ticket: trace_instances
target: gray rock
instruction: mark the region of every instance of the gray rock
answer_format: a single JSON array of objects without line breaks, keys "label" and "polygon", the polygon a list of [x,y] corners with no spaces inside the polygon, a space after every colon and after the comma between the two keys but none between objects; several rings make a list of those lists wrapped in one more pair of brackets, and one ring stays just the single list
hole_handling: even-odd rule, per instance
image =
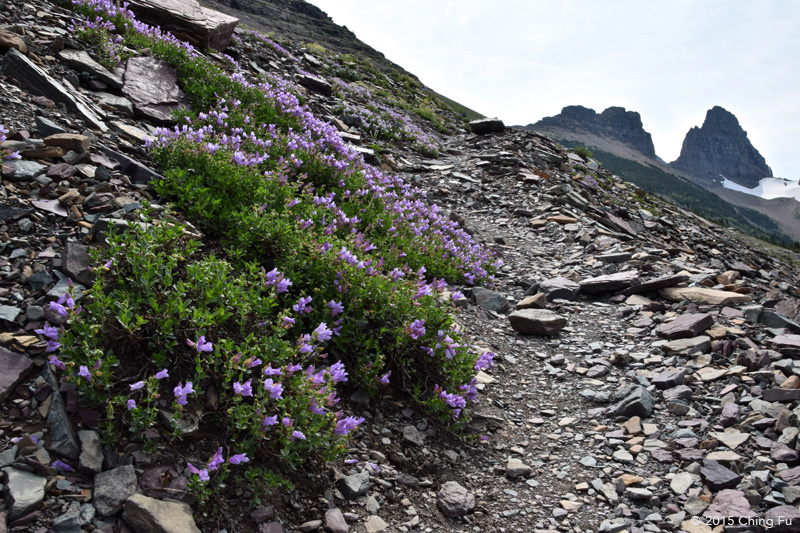
[{"label": "gray rock", "polygon": [[404,441],[414,444],[421,447],[424,446],[424,442],[423,438],[418,431],[416,427],[408,425],[403,428],[403,437]]},{"label": "gray rock", "polygon": [[22,312],[20,308],[13,306],[4,305],[0,305],[0,320],[11,322],[15,322],[17,318]]},{"label": "gray rock", "polygon": [[719,419],[719,423],[724,427],[730,427],[738,423],[740,415],[740,409],[739,405],[733,402],[728,402],[722,409]]},{"label": "gray rock", "polygon": [[78,437],[81,443],[82,450],[79,459],[79,468],[91,472],[98,473],[102,471],[103,461],[103,452],[99,435],[96,431],[88,430],[82,430],[78,432]]},{"label": "gray rock", "polygon": [[71,506],[67,511],[54,519],[52,523],[52,530],[56,533],[81,533],[81,515],[79,506]]},{"label": "gray rock", "polygon": [[685,374],[685,370],[670,370],[660,373],[653,377],[651,383],[656,386],[656,388],[663,390],[672,388],[682,384],[684,379]]},{"label": "gray rock", "polygon": [[623,263],[631,260],[632,256],[631,252],[617,252],[613,253],[602,254],[595,257],[605,263],[614,264]]},{"label": "gray rock", "polygon": [[306,74],[300,74],[295,78],[298,84],[314,92],[320,93],[325,96],[331,96],[333,92],[333,88],[329,82],[320,77]]},{"label": "gray rock", "polygon": [[498,133],[504,131],[505,127],[503,121],[497,118],[486,118],[484,119],[474,120],[469,123],[472,133],[480,135],[491,133]]},{"label": "gray rock", "polygon": [[511,325],[514,330],[522,334],[528,335],[556,336],[567,324],[567,319],[559,315],[552,311],[544,309],[525,309],[515,311],[508,316]]},{"label": "gray rock", "polygon": [[68,133],[68,130],[61,127],[51,120],[45,117],[35,116],[34,118],[39,134],[41,138],[49,137],[50,135]]},{"label": "gray rock", "polygon": [[693,353],[707,353],[711,347],[711,338],[704,335],[694,337],[674,340],[665,343],[661,345],[661,349],[668,355],[687,355],[690,351]]},{"label": "gray rock", "polygon": [[611,407],[611,412],[618,416],[623,416],[627,417],[638,416],[643,419],[648,417],[652,413],[655,403],[651,395],[642,386],[629,386],[615,394],[614,398],[617,403]]},{"label": "gray rock", "polygon": [[457,518],[465,515],[473,511],[475,507],[475,497],[457,482],[451,481],[444,484],[437,495],[437,506],[443,514],[451,518]]},{"label": "gray rock", "polygon": [[640,280],[638,271],[634,270],[630,270],[596,277],[583,280],[579,283],[581,293],[586,294],[596,294],[606,292],[617,292],[635,285],[638,285]]},{"label": "gray rock", "polygon": [[144,496],[140,494],[132,494],[124,500],[124,520],[135,532],[160,533],[201,533],[193,518],[191,508],[183,503],[162,501]]},{"label": "gray rock", "polygon": [[212,9],[201,6],[197,0],[135,0],[129,7],[140,21],[157,27],[179,29],[182,39],[190,43],[200,50],[212,49],[221,52],[228,48],[239,19]]},{"label": "gray rock", "polygon": [[783,355],[795,359],[800,359],[800,335],[792,334],[785,334],[774,337],[771,341],[767,342],[771,348],[779,352]]},{"label": "gray rock", "polygon": [[323,524],[323,520],[312,520],[301,524],[298,528],[301,533],[310,533],[318,530]]},{"label": "gray rock", "polygon": [[570,300],[572,301],[577,300],[580,289],[580,284],[562,277],[558,277],[546,280],[539,285],[539,292],[547,296],[548,301],[559,299]]},{"label": "gray rock", "polygon": [[506,475],[510,478],[514,479],[520,477],[527,477],[532,474],[533,470],[530,466],[524,464],[520,459],[515,458],[511,458],[507,461],[506,470]]},{"label": "gray rock", "polygon": [[[126,155],[102,145],[98,147],[106,156],[115,160],[120,163],[120,171],[131,179],[135,184],[147,184],[154,180],[163,179],[163,176],[151,168]],[[147,226],[144,222],[139,224]]]},{"label": "gray rock", "polygon": [[648,293],[663,288],[675,286],[685,282],[690,278],[686,275],[672,275],[645,281],[638,285],[625,289],[622,293],[626,295]]},{"label": "gray rock", "polygon": [[65,49],[58,52],[58,57],[64,61],[69,67],[82,72],[87,72],[95,78],[114,88],[118,89],[122,87],[123,81],[120,76],[109,71],[104,67],[89,56],[88,52],[69,49]]},{"label": "gray rock", "polygon": [[[55,393],[51,395],[52,399],[50,408],[47,418],[47,425],[53,438],[49,449],[58,454],[73,460],[79,459],[80,453],[80,446],[66,411],[64,401],[61,394]],[[51,371],[49,365],[45,365],[41,371],[41,375],[54,391],[59,391],[58,381]]]},{"label": "gray rock", "polygon": [[658,336],[672,340],[699,336],[714,325],[714,319],[709,314],[685,314],[668,323],[661,324],[656,330]]},{"label": "gray rock", "polygon": [[724,489],[730,489],[736,487],[743,477],[731,471],[714,460],[705,459],[700,472],[706,485],[713,491],[718,491]]},{"label": "gray rock", "polygon": [[33,361],[25,355],[0,347],[0,402],[4,401],[16,387],[19,384],[26,378],[32,367]]},{"label": "gray rock", "polygon": [[328,533],[349,533],[349,527],[340,509],[336,508],[326,510],[325,519],[325,531]]},{"label": "gray rock", "polygon": [[768,510],[764,515],[765,523],[770,524],[769,529],[770,533],[796,533],[797,529],[800,524],[800,509],[790,505],[782,505]]},{"label": "gray rock", "polygon": [[485,310],[500,313],[506,313],[510,308],[510,304],[505,296],[498,292],[481,287],[475,287],[470,291],[475,300],[477,306]]},{"label": "gray rock", "polygon": [[133,465],[126,465],[96,475],[94,481],[94,504],[100,516],[110,516],[120,511],[128,498],[138,492],[138,487],[136,474]]},{"label": "gray rock", "polygon": [[389,527],[387,523],[381,518],[378,516],[374,515],[369,517],[369,518],[365,524],[365,526],[367,533],[378,533],[385,530]]},{"label": "gray rock", "polygon": [[62,260],[63,271],[74,281],[86,286],[91,286],[94,282],[96,275],[88,269],[91,263],[88,251],[88,247],[77,243],[67,242],[65,248]]},{"label": "gray rock", "polygon": [[12,465],[16,458],[18,451],[18,445],[14,444],[13,446],[1,452],[0,453],[0,468],[6,467]]},{"label": "gray rock", "polygon": [[369,485],[369,475],[366,471],[342,478],[337,481],[337,486],[346,499],[352,500],[360,496],[364,496],[368,493]]},{"label": "gray rock", "polygon": [[[750,510],[750,503],[747,499],[744,492],[731,489],[724,489],[714,496],[714,500],[703,515],[705,518],[730,518],[735,520],[741,517],[755,517],[755,513]],[[739,523],[738,520],[733,523]]]},{"label": "gray rock", "polygon": [[34,180],[38,176],[43,174],[47,171],[48,167],[35,161],[20,160],[4,163],[13,169],[13,173],[9,179],[10,181],[17,182],[29,182]]},{"label": "gray rock", "polygon": [[63,104],[70,112],[78,114],[94,128],[104,132],[109,130],[100,118],[83,103],[67,90],[65,86],[51,77],[29,59],[15,49],[11,49],[5,55],[2,62],[3,72],[17,80],[24,88],[36,95],[44,96],[58,104]]},{"label": "gray rock", "polygon": [[688,472],[681,472],[673,477],[673,478],[670,482],[670,488],[675,494],[680,495],[686,493],[693,483],[694,479],[692,475]]},{"label": "gray rock", "polygon": [[37,291],[41,291],[54,281],[53,277],[45,270],[40,270],[28,278],[27,277],[26,283],[30,286],[32,290]]},{"label": "gray rock", "polygon": [[7,509],[9,513],[9,518],[13,520],[33,510],[40,505],[45,496],[46,479],[28,472],[11,467],[7,467],[3,469],[7,477],[6,487]]},{"label": "gray rock", "polygon": [[261,524],[258,530],[259,533],[284,533],[282,526],[279,522],[269,522],[271,523]]},{"label": "gray rock", "polygon": [[132,101],[137,112],[158,123],[172,123],[172,111],[179,108],[188,106],[188,98],[178,86],[176,73],[173,67],[164,61],[154,57],[140,56],[128,60],[124,78],[123,94]]}]

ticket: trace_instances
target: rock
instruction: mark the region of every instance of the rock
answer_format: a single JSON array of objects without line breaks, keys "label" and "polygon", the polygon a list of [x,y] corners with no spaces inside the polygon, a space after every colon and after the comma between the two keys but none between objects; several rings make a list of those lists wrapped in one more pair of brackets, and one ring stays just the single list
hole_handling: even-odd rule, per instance
[{"label": "rock", "polygon": [[789,505],[782,505],[768,510],[764,516],[764,522],[770,525],[769,529],[770,533],[793,533],[797,531],[798,524],[800,524],[800,510],[796,507]]},{"label": "rock", "polygon": [[756,188],[762,178],[772,177],[772,171],[761,154],[753,147],[734,115],[720,106],[715,106],[707,112],[702,128],[693,127],[687,134],[678,159],[668,165],[701,179],[706,183],[717,183],[721,175],[732,181],[747,188]]},{"label": "rock", "polygon": [[[78,440],[75,434],[65,408],[64,400],[60,393],[55,393],[50,396],[51,400],[50,408],[47,418],[47,425],[50,431],[52,440],[49,449],[54,452],[70,459],[75,460],[79,458],[81,450]],[[41,371],[41,375],[53,391],[59,391],[60,389],[56,378],[51,371],[49,365],[45,365]]]},{"label": "rock", "polygon": [[5,55],[2,62],[2,68],[3,72],[17,80],[25,89],[34,94],[44,96],[57,103],[62,104],[71,112],[78,114],[94,128],[104,132],[109,130],[97,115],[68,91],[65,86],[51,77],[30,60],[15,49],[11,49]]},{"label": "rock", "polygon": [[27,55],[28,49],[24,39],[18,35],[9,31],[2,29],[0,32],[0,50],[4,55],[9,49],[13,48],[17,50],[22,54]]},{"label": "rock", "polygon": [[505,131],[505,126],[502,120],[495,118],[483,118],[485,119],[474,120],[469,123],[470,129],[474,134],[481,135],[492,133],[499,133]]},{"label": "rock", "polygon": [[671,321],[660,325],[656,330],[658,336],[672,340],[692,337],[696,337],[712,327],[714,324],[714,318],[707,314],[684,314]]},{"label": "rock", "polygon": [[446,516],[453,518],[457,518],[465,515],[473,511],[475,507],[475,500],[474,496],[458,483],[453,481],[449,481],[444,484],[437,495],[437,505],[440,511]]},{"label": "rock", "polygon": [[389,527],[387,523],[382,519],[379,516],[373,515],[366,522],[365,526],[367,533],[378,533],[385,530]]},{"label": "rock", "polygon": [[685,374],[685,370],[669,370],[658,374],[651,379],[651,383],[661,390],[672,388],[683,384]]},{"label": "rock", "polygon": [[298,84],[314,92],[320,93],[325,96],[331,96],[333,93],[333,87],[329,82],[318,76],[303,74],[297,74],[296,79]]},{"label": "rock", "polygon": [[690,352],[695,353],[707,353],[711,347],[711,338],[702,334],[701,336],[675,340],[662,344],[661,348],[666,354],[670,355],[674,354],[685,355]]},{"label": "rock", "polygon": [[785,403],[797,401],[800,401],[800,389],[779,389],[771,388],[763,391],[762,396],[763,400],[769,402],[781,402]]},{"label": "rock", "polygon": [[301,533],[309,533],[317,531],[321,527],[323,526],[323,520],[311,520],[300,525],[298,528]]},{"label": "rock", "polygon": [[69,133],[57,133],[42,139],[47,146],[53,146],[80,153],[89,150],[90,146],[90,139],[84,135]]},{"label": "rock", "polygon": [[229,46],[235,29],[238,23],[238,19],[208,8],[203,7],[195,0],[131,0],[128,8],[136,14],[137,19],[148,24],[160,27],[164,30],[169,31],[203,51],[209,48],[222,52]]},{"label": "rock", "polygon": [[733,518],[736,519],[743,517],[753,517],[756,515],[750,509],[750,504],[743,492],[730,489],[724,489],[715,496],[713,502],[703,514],[704,517],[711,519]]},{"label": "rock", "polygon": [[719,418],[719,423],[724,427],[730,427],[738,423],[740,414],[740,407],[736,404],[732,402],[726,404],[723,408]]},{"label": "rock", "polygon": [[183,503],[162,501],[139,494],[132,494],[124,500],[124,520],[135,532],[162,533],[200,533],[200,529],[196,525],[190,507]]},{"label": "rock", "polygon": [[348,533],[349,527],[341,511],[337,508],[335,508],[326,510],[325,519],[325,531],[328,533]]},{"label": "rock", "polygon": [[737,486],[742,478],[740,475],[736,474],[723,466],[718,462],[713,460],[705,459],[702,467],[700,471],[705,483],[711,490],[716,491],[724,489],[731,489]]},{"label": "rock", "polygon": [[34,361],[22,354],[0,347],[0,402],[3,402],[16,387],[26,378],[32,367]]},{"label": "rock", "polygon": [[558,277],[546,280],[539,285],[539,292],[545,295],[548,301],[552,301],[556,299],[561,299],[574,301],[578,299],[578,295],[581,287],[578,283],[562,277]]},{"label": "rock", "polygon": [[63,271],[74,281],[86,286],[91,286],[94,282],[96,275],[88,269],[91,262],[88,252],[87,246],[67,241],[62,259]]},{"label": "rock", "polygon": [[684,494],[690,488],[694,481],[693,475],[688,472],[682,472],[673,477],[673,478],[670,482],[670,488],[675,494],[680,495]]},{"label": "rock", "polygon": [[504,295],[498,292],[486,289],[482,287],[475,287],[471,289],[471,293],[475,300],[477,306],[485,310],[500,313],[506,313],[510,308],[510,304]]},{"label": "rock", "polygon": [[159,123],[164,124],[172,122],[172,111],[181,107],[188,107],[188,101],[186,96],[178,86],[176,73],[173,67],[164,61],[153,57],[144,56],[129,58],[124,78],[123,94],[132,101],[137,112],[149,119]]},{"label": "rock", "polygon": [[639,272],[635,270],[630,270],[596,277],[583,280],[579,283],[581,293],[586,294],[594,294],[608,292],[617,292],[635,285],[639,284]]},{"label": "rock", "polygon": [[123,174],[130,177],[131,181],[137,184],[147,184],[155,180],[164,179],[163,176],[151,168],[146,166],[139,162],[121,153],[101,145],[99,147],[103,154],[112,159],[120,164],[120,169]]},{"label": "rock", "polygon": [[31,511],[40,505],[45,496],[46,479],[28,472],[11,467],[7,467],[3,469],[7,477],[6,486],[7,509],[9,516],[12,520],[18,518]]},{"label": "rock", "polygon": [[96,475],[94,479],[94,504],[100,516],[110,516],[120,511],[128,498],[138,492],[136,473],[132,465],[126,465]]},{"label": "rock", "polygon": [[515,311],[508,316],[511,325],[514,330],[524,335],[556,336],[567,324],[567,319],[551,311],[543,309],[526,309]]},{"label": "rock", "polygon": [[337,481],[337,486],[346,499],[352,500],[360,496],[364,496],[367,494],[369,487],[369,475],[366,471],[342,478]]},{"label": "rock", "polygon": [[122,87],[123,82],[120,76],[111,72],[91,58],[87,52],[70,49],[64,49],[57,54],[67,65],[76,70],[89,73],[94,77],[112,87],[118,89]]},{"label": "rock", "polygon": [[18,160],[6,164],[9,168],[13,169],[13,174],[7,179],[14,182],[28,182],[32,181],[37,177],[45,173],[48,167],[35,161]]},{"label": "rock", "polygon": [[629,386],[615,394],[614,398],[617,403],[609,409],[614,415],[627,417],[638,416],[641,418],[647,418],[653,410],[655,403],[652,397],[642,386]]},{"label": "rock", "polygon": [[672,275],[645,281],[638,285],[625,289],[622,293],[626,295],[641,294],[655,291],[662,288],[673,287],[687,281],[689,277],[680,273],[679,275]]},{"label": "rock", "polygon": [[723,291],[711,289],[694,287],[690,288],[684,287],[661,288],[658,293],[663,297],[672,301],[679,302],[686,300],[694,303],[708,305],[733,305],[753,301],[750,296],[727,291]]},{"label": "rock", "polygon": [[506,475],[510,478],[514,479],[520,477],[527,477],[532,474],[533,470],[530,466],[524,464],[520,459],[514,458],[510,458],[507,463],[506,468]]},{"label": "rock", "polygon": [[544,309],[547,304],[547,298],[545,294],[539,293],[538,294],[531,296],[525,298],[516,304],[516,310],[529,309]]},{"label": "rock", "polygon": [[768,342],[770,348],[779,352],[783,355],[795,359],[800,359],[800,335],[794,334],[784,334],[777,336]]},{"label": "rock", "polygon": [[409,426],[403,427],[403,437],[404,441],[408,442],[421,447],[424,446],[424,441],[422,436],[414,426]]},{"label": "rock", "polygon": [[790,469],[784,470],[775,475],[776,477],[784,481],[791,486],[800,486],[800,467],[795,467]]},{"label": "rock", "polygon": [[81,515],[80,508],[74,506],[70,506],[65,513],[53,519],[52,524],[52,529],[54,533],[81,533]]},{"label": "rock", "polygon": [[82,450],[79,459],[79,467],[84,470],[89,472],[98,473],[102,471],[103,461],[103,452],[100,440],[100,436],[96,431],[88,430],[82,430],[77,433],[80,440]]},{"label": "rock", "polygon": [[39,116],[35,116],[34,119],[41,138],[44,138],[55,134],[64,133],[69,133],[67,130],[59,126],[54,122],[47,118]]}]

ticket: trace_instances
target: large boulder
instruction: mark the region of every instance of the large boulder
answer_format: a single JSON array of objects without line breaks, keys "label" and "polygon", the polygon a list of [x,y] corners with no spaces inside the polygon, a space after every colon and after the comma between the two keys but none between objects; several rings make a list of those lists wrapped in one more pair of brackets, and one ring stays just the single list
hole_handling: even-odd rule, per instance
[{"label": "large boulder", "polygon": [[559,315],[552,311],[544,309],[525,309],[515,311],[509,315],[509,320],[512,327],[516,332],[526,335],[556,336],[567,324],[567,319]]},{"label": "large boulder", "polygon": [[129,8],[136,16],[138,20],[154,26],[158,26],[179,38],[188,42],[202,51],[211,48],[220,52],[225,50],[229,45],[235,29],[238,23],[238,19],[214,10],[203,7],[195,0],[131,0]]}]

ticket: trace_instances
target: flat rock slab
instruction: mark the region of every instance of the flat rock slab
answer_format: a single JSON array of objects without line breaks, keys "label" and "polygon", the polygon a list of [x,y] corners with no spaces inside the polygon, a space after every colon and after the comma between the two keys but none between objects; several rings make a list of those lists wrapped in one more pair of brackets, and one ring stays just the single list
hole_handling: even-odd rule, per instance
[{"label": "flat rock slab", "polygon": [[505,313],[510,309],[510,305],[506,297],[501,293],[481,287],[474,287],[471,291],[472,296],[475,298],[476,305],[482,309],[498,313]]},{"label": "flat rock slab", "polygon": [[583,280],[579,283],[581,293],[586,294],[594,294],[608,292],[617,292],[639,284],[639,272],[635,270],[630,270],[596,277]]},{"label": "flat rock slab", "polygon": [[47,481],[45,478],[19,469],[9,467],[3,469],[7,477],[6,488],[7,486],[7,508],[9,512],[9,516],[12,520],[24,515],[39,506],[45,496],[45,488]]},{"label": "flat rock slab", "polygon": [[87,52],[70,49],[65,49],[58,52],[58,57],[67,63],[67,65],[76,70],[89,73],[99,80],[110,86],[118,89],[122,87],[123,81],[120,76],[111,72],[93,59]]},{"label": "flat rock slab", "polygon": [[676,302],[687,300],[694,303],[708,305],[732,305],[750,302],[752,299],[750,296],[727,291],[723,291],[712,289],[693,287],[671,287],[659,289],[659,294],[666,299]]},{"label": "flat rock slab", "polygon": [[30,371],[33,364],[32,360],[26,356],[6,349],[0,346],[0,402],[4,401],[15,388],[20,383],[25,379]]},{"label": "flat rock slab", "polygon": [[524,309],[515,311],[509,315],[509,320],[513,329],[521,334],[528,335],[555,336],[568,324],[566,318],[551,311],[543,309]]},{"label": "flat rock slab", "polygon": [[127,465],[95,475],[94,486],[95,490],[93,502],[99,516],[110,516],[122,510],[124,504],[128,498],[138,492],[138,487],[136,474],[133,465]]},{"label": "flat rock slab", "polygon": [[67,110],[80,116],[95,128],[103,132],[109,131],[102,119],[85,104],[77,99],[65,86],[50,76],[30,60],[15,49],[9,49],[2,61],[3,72],[17,80],[26,90],[35,95],[44,96],[57,103],[66,106]]},{"label": "flat rock slab", "polygon": [[131,526],[134,531],[145,531],[155,533],[201,533],[196,525],[190,507],[183,503],[162,501],[144,496],[138,493],[127,498],[124,504],[124,517],[127,524]]},{"label": "flat rock slab", "polygon": [[673,287],[685,282],[690,278],[686,275],[670,275],[672,276],[667,276],[645,281],[640,284],[621,291],[626,295],[647,293],[648,292],[652,292],[662,288]]},{"label": "flat rock slab", "polygon": [[746,517],[750,518],[756,516],[754,512],[750,510],[750,504],[743,492],[731,489],[726,489],[719,492],[715,497],[713,502],[702,516],[711,519],[716,519],[729,518],[736,519]]},{"label": "flat rock slab", "polygon": [[324,95],[325,96],[331,96],[333,93],[333,88],[329,82],[320,77],[306,74],[301,74],[297,76],[296,80],[298,84],[310,90]]},{"label": "flat rock slab", "polygon": [[772,349],[779,352],[783,355],[795,359],[800,359],[800,335],[790,334],[783,334],[776,337],[768,342],[768,343]]},{"label": "flat rock slab", "polygon": [[476,134],[481,135],[492,133],[498,133],[505,130],[505,126],[502,120],[495,118],[486,118],[484,119],[476,120],[469,123],[471,131]]},{"label": "flat rock slab", "polygon": [[580,289],[580,285],[574,281],[561,277],[544,280],[539,286],[539,292],[545,295],[549,301],[557,299],[573,300],[577,300]]},{"label": "flat rock slab", "polygon": [[177,37],[188,42],[202,51],[209,48],[222,52],[229,46],[234,31],[238,23],[238,19],[208,8],[203,7],[195,0],[131,0],[129,8],[136,16],[138,20],[170,32]]},{"label": "flat rock slab", "polygon": [[132,101],[137,112],[150,119],[160,123],[169,123],[173,121],[172,111],[181,107],[188,107],[188,100],[186,96],[177,84],[177,75],[173,67],[164,61],[153,57],[144,56],[131,58],[128,62],[124,79],[123,93]]},{"label": "flat rock slab", "polygon": [[703,462],[700,473],[703,478],[705,483],[711,490],[716,491],[724,489],[730,489],[736,487],[743,478],[714,460],[706,459]]},{"label": "flat rock slab", "polygon": [[661,337],[671,340],[698,336],[715,325],[713,317],[707,314],[695,313],[697,314],[685,314],[669,322],[659,325],[656,330],[656,334]]},{"label": "flat rock slab", "polygon": [[661,345],[661,349],[668,355],[674,354],[685,355],[691,351],[694,352],[707,353],[711,347],[711,338],[708,336],[703,335],[695,337],[674,340]]}]

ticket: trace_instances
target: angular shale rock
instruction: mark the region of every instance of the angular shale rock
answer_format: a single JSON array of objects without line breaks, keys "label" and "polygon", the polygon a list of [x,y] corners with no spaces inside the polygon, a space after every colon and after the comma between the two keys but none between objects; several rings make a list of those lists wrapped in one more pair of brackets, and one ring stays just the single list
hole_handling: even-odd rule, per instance
[{"label": "angular shale rock", "polygon": [[641,418],[646,418],[651,414],[655,404],[654,400],[650,394],[641,386],[629,386],[618,392],[614,397],[617,402],[610,410],[617,416],[626,416],[624,417],[638,416]]},{"label": "angular shale rock", "polygon": [[631,270],[596,277],[583,280],[579,283],[582,294],[594,294],[608,292],[616,292],[640,284],[639,272],[635,270]]},{"label": "angular shale rock", "polygon": [[133,465],[126,465],[96,475],[94,481],[94,504],[100,516],[109,516],[115,514],[120,511],[128,498],[138,492],[137,478]]},{"label": "angular shale rock", "polygon": [[471,291],[472,295],[475,299],[476,305],[482,309],[498,313],[502,313],[506,312],[510,309],[510,305],[506,297],[501,293],[481,287],[474,287]]},{"label": "angular shale rock", "polygon": [[671,322],[660,324],[656,330],[657,335],[670,340],[694,337],[698,336],[703,333],[714,325],[714,318],[707,314],[683,314]]},{"label": "angular shale rock", "polygon": [[451,481],[445,483],[437,495],[437,506],[443,514],[451,518],[457,518],[465,515],[473,511],[475,507],[475,497],[457,482]]},{"label": "angular shale rock", "polygon": [[687,300],[697,304],[716,305],[733,305],[753,301],[750,296],[732,292],[703,288],[691,287],[693,288],[677,287],[659,289],[659,294],[666,299],[676,302]]},{"label": "angular shale rock", "polygon": [[183,503],[161,501],[138,494],[134,494],[126,499],[124,503],[124,516],[125,522],[138,532],[159,533],[201,533],[196,525],[190,507]]},{"label": "angular shale rock", "polygon": [[556,299],[577,300],[580,289],[580,284],[562,277],[558,277],[543,281],[538,288],[539,292],[547,296],[548,302]]},{"label": "angular shale rock", "polygon": [[719,491],[723,489],[730,489],[735,488],[742,479],[742,477],[723,466],[719,462],[708,459],[704,459],[700,472],[706,485],[713,491]]},{"label": "angular shale rock", "polygon": [[484,119],[476,120],[469,123],[472,133],[480,135],[503,132],[505,128],[503,121],[497,118],[486,118]]},{"label": "angular shale rock", "polygon": [[33,364],[32,360],[26,356],[0,347],[0,402],[4,401],[17,385],[25,379]]},{"label": "angular shale rock", "polygon": [[144,56],[129,59],[125,73],[123,92],[134,104],[137,111],[146,117],[159,123],[169,123],[173,121],[171,112],[175,109],[188,106],[188,98],[178,86],[176,73],[173,67],[164,61],[153,57]]},{"label": "angular shale rock", "polygon": [[522,334],[528,335],[556,336],[567,324],[567,319],[551,311],[543,309],[524,309],[515,311],[508,316],[511,325],[514,330]]},{"label": "angular shale rock", "polygon": [[203,51],[208,48],[223,52],[229,45],[234,31],[238,23],[238,19],[224,14],[217,11],[200,6],[196,0],[131,0],[129,7],[140,21],[152,25],[159,26],[162,30],[169,31],[179,38],[186,40]]},{"label": "angular shale rock", "polygon": [[7,509],[9,512],[9,518],[14,519],[18,518],[38,507],[45,497],[45,488],[47,480],[44,478],[25,471],[9,467],[3,469],[7,477],[6,485],[7,499]]},{"label": "angular shale rock", "polygon": [[369,474],[366,472],[362,472],[354,475],[347,476],[338,480],[337,486],[344,496],[345,498],[350,500],[367,494],[369,487]]},{"label": "angular shale rock", "polygon": [[774,350],[779,352],[783,355],[795,359],[800,359],[800,335],[790,334],[785,334],[777,336],[768,342],[769,346]]}]

